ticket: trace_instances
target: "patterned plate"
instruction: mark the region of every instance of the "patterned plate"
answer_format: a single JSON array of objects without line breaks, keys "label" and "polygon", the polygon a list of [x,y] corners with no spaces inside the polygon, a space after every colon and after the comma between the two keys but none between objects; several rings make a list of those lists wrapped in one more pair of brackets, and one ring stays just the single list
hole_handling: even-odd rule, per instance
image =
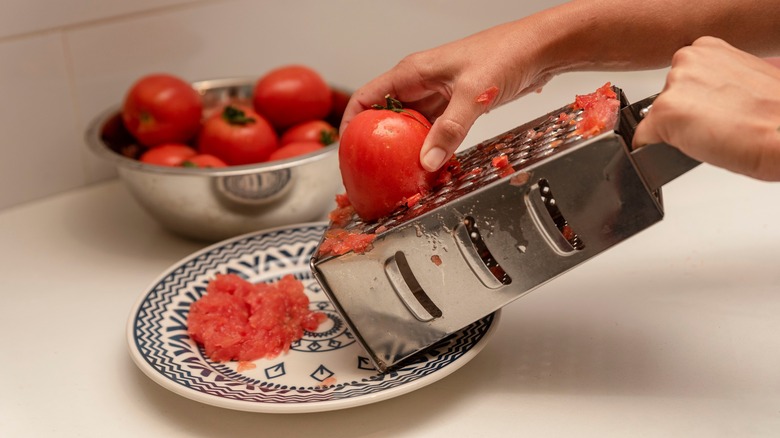
[{"label": "patterned plate", "polygon": [[[274,413],[316,412],[354,407],[395,397],[428,385],[452,373],[469,361],[482,349],[498,323],[499,313],[488,316],[444,340],[420,356],[418,360],[391,373],[380,374],[372,367],[365,354],[310,272],[309,260],[326,228],[326,223],[312,223],[263,231],[233,238],[201,250],[175,264],[145,291],[132,311],[127,325],[127,335],[132,358],[142,371],[154,381],[177,394],[203,403],[237,410]],[[235,273],[252,282],[272,281],[291,273],[304,283],[312,308],[324,312],[329,318],[314,332],[309,332],[285,354],[273,359],[256,360],[254,369],[238,371],[237,362],[219,363],[209,360],[187,334],[186,323],[189,305],[205,293],[207,282],[218,273]]]}]

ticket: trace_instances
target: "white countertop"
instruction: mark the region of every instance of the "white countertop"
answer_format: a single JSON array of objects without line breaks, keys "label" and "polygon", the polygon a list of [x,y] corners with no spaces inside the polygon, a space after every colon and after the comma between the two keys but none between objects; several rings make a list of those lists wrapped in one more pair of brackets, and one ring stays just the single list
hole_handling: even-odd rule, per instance
[{"label": "white countertop", "polygon": [[490,436],[640,436],[647,437],[780,436],[780,225],[780,185],[754,181],[703,165],[665,187],[666,220],[506,307],[497,332],[479,356],[452,375],[415,392],[376,404],[325,413],[276,415],[239,412],[200,404],[163,389],[140,372],[129,358],[124,327],[132,306],[148,285],[175,262],[205,245],[170,236],[141,210],[117,180],[0,212],[0,260],[2,360],[0,364],[0,437],[90,437],[367,436],[375,437]]}]

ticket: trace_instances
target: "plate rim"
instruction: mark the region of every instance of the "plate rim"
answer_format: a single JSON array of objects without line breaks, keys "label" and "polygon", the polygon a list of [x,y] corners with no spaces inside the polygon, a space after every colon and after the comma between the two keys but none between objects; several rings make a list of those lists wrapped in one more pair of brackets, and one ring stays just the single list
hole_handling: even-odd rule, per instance
[{"label": "plate rim", "polygon": [[366,405],[404,395],[434,383],[450,375],[468,363],[481,352],[497,328],[501,315],[501,308],[495,311],[490,325],[480,339],[459,358],[423,378],[417,379],[389,390],[353,397],[304,403],[272,403],[257,401],[237,400],[218,397],[192,389],[162,374],[152,367],[138,348],[135,341],[135,321],[141,307],[157,284],[182,265],[212,250],[229,244],[234,241],[284,230],[328,226],[328,221],[312,221],[253,231],[239,235],[214,243],[189,254],[173,263],[144,288],[130,310],[125,327],[126,341],[130,356],[137,367],[150,379],[167,390],[188,399],[208,405],[239,411],[259,413],[311,413],[337,410]]}]

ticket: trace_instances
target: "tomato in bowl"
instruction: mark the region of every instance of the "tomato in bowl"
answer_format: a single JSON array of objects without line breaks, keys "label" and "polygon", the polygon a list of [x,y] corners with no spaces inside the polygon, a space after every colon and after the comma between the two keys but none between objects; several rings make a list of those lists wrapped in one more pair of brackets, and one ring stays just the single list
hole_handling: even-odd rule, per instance
[{"label": "tomato in bowl", "polygon": [[[116,105],[94,119],[87,130],[85,139],[90,150],[100,158],[114,165],[121,180],[138,203],[166,229],[176,234],[200,241],[213,242],[260,229],[325,219],[333,208],[335,195],[343,191],[338,165],[338,142],[304,154],[282,160],[236,165],[201,165],[193,165],[167,166],[145,163],[138,159],[148,148],[137,141],[122,122],[121,105]],[[240,77],[195,82],[190,85],[201,96],[204,118],[223,110],[227,104],[242,104],[251,106],[253,90],[258,77]]]}]

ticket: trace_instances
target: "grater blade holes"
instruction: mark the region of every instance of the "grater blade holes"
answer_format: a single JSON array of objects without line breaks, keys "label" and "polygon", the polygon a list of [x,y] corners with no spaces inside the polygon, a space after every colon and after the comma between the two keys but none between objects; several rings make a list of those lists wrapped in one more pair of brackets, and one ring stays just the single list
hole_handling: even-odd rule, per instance
[{"label": "grater blade holes", "polygon": [[[446,168],[446,177],[430,192],[424,194],[414,206],[401,205],[387,217],[375,223],[365,223],[355,214],[345,229],[371,233],[378,230],[389,231],[396,226],[413,221],[420,216],[464,196],[484,189],[489,185],[503,178],[509,178],[507,170],[517,172],[572,146],[583,138],[576,132],[576,122],[582,118],[582,111],[571,104],[541,119],[519,126],[456,154],[455,164]],[[497,167],[492,164],[492,159],[499,155],[507,156],[508,167]]]},{"label": "grater blade holes", "polygon": [[415,318],[423,322],[430,321],[443,315],[442,311],[432,300],[419,283],[405,255],[402,251],[397,251],[394,255],[387,260],[385,264],[385,272],[390,282],[398,297]]},{"label": "grater blade holes", "polygon": [[511,279],[494,257],[485,243],[477,226],[474,218],[470,216],[466,216],[463,220],[463,224],[470,240],[478,255],[481,260],[495,279],[503,285],[507,285],[511,283]]},{"label": "grater blade holes", "polygon": [[540,179],[538,183],[539,189],[539,194],[544,205],[548,213],[555,224],[556,228],[575,250],[581,250],[585,248],[585,244],[578,234],[574,230],[570,225],[559,209],[551,188],[547,179]]}]

